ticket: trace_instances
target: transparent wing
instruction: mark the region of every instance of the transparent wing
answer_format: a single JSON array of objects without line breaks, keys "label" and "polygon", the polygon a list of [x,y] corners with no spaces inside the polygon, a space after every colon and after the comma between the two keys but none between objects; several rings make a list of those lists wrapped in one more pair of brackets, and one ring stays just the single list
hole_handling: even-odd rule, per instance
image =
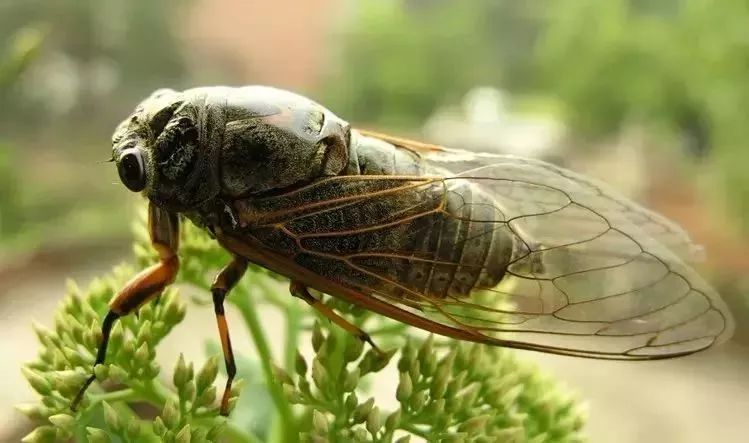
[{"label": "transparent wing", "polygon": [[475,169],[497,162],[512,163],[527,170],[533,170],[533,174],[543,180],[551,180],[550,185],[561,186],[563,190],[571,187],[571,191],[577,193],[582,192],[599,196],[599,201],[610,211],[618,212],[623,217],[639,227],[641,231],[670,249],[682,259],[689,262],[702,261],[704,253],[701,246],[694,244],[687,232],[677,224],[660,214],[654,212],[622,196],[609,186],[594,179],[539,160],[485,153],[478,153],[451,149],[368,131],[360,131],[367,135],[385,140],[403,148],[414,151],[429,162],[450,174],[465,174]]},{"label": "transparent wing", "polygon": [[[716,292],[684,260],[693,256],[696,248],[682,229],[669,220],[630,201],[591,179],[541,161],[505,156],[445,150],[420,151],[421,156],[438,171],[443,171],[447,183],[467,181],[494,199],[507,225],[528,250],[515,258],[508,268],[509,275],[499,286],[473,295],[471,302],[455,299],[448,306],[425,302],[424,311],[484,333],[546,346],[570,349],[587,354],[655,357],[686,353],[702,349],[731,334],[733,326],[729,311]],[[496,305],[496,294],[510,306]],[[462,188],[448,185],[453,190]]]},{"label": "transparent wing", "polygon": [[[268,229],[279,230],[287,237],[280,244],[293,253],[294,265],[313,271],[318,281],[330,280],[367,296],[355,298],[366,307],[422,328],[458,338],[560,354],[617,359],[651,359],[678,356],[701,350],[732,334],[732,319],[720,297],[679,255],[692,245],[683,231],[674,224],[582,176],[540,161],[406,145],[400,139],[397,144],[417,152],[426,164],[430,177],[354,176],[325,179],[283,198],[261,203],[267,211]],[[443,275],[449,281],[440,287],[457,287],[453,281],[469,274],[468,267],[490,275],[491,256],[474,259],[469,244],[487,244],[489,237],[513,244],[500,282],[473,285],[473,291],[435,290],[436,284],[418,283],[421,274],[431,282]],[[359,214],[357,226],[347,223],[352,213]],[[488,248],[490,256],[503,248]],[[257,208],[245,212],[257,215]]]}]

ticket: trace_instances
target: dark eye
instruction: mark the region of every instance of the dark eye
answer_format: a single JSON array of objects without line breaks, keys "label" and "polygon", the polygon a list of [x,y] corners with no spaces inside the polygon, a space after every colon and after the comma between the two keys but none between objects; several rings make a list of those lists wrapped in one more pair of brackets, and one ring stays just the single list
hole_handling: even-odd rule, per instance
[{"label": "dark eye", "polygon": [[117,163],[119,176],[124,185],[133,192],[141,192],[145,187],[146,183],[146,179],[144,163],[140,151],[136,148],[128,148],[122,152]]}]

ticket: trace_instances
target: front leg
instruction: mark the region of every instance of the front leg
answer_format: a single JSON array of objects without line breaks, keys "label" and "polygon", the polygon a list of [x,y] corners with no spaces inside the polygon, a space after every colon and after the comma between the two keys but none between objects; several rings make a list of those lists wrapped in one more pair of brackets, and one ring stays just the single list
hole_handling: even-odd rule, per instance
[{"label": "front leg", "polygon": [[[150,238],[153,246],[159,254],[160,262],[144,270],[131,279],[110,303],[109,310],[102,323],[102,340],[99,346],[94,366],[104,363],[111,330],[118,318],[129,314],[148,301],[159,295],[166,286],[173,282],[179,268],[179,260],[177,254],[179,230],[178,219],[176,215],[160,208],[149,203],[148,221]],[[94,380],[96,376],[92,373],[78,392],[71,405],[72,410],[76,409],[87,389]]]}]

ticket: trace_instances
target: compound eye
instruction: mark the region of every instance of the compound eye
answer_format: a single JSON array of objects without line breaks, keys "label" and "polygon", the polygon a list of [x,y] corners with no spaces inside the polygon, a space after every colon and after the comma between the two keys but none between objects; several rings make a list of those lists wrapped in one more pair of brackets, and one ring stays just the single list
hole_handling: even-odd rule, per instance
[{"label": "compound eye", "polygon": [[119,176],[123,184],[130,190],[134,192],[140,192],[145,188],[146,180],[145,165],[140,150],[136,148],[128,148],[122,152],[117,163]]}]

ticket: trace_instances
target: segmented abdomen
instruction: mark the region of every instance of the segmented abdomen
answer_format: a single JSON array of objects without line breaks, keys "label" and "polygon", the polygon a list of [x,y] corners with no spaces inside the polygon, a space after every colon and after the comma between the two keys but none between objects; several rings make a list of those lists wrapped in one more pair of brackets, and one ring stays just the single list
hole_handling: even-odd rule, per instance
[{"label": "segmented abdomen", "polygon": [[406,299],[424,297],[434,298],[461,297],[476,289],[494,287],[502,279],[513,252],[513,238],[500,210],[493,201],[474,184],[458,178],[446,178],[423,171],[420,177],[405,178],[397,173],[405,169],[412,174],[421,169],[417,157],[392,156],[391,167],[359,155],[359,175],[341,176],[323,179],[290,194],[258,200],[242,200],[235,203],[241,226],[276,252],[284,253],[292,260],[322,276],[356,288]]}]

